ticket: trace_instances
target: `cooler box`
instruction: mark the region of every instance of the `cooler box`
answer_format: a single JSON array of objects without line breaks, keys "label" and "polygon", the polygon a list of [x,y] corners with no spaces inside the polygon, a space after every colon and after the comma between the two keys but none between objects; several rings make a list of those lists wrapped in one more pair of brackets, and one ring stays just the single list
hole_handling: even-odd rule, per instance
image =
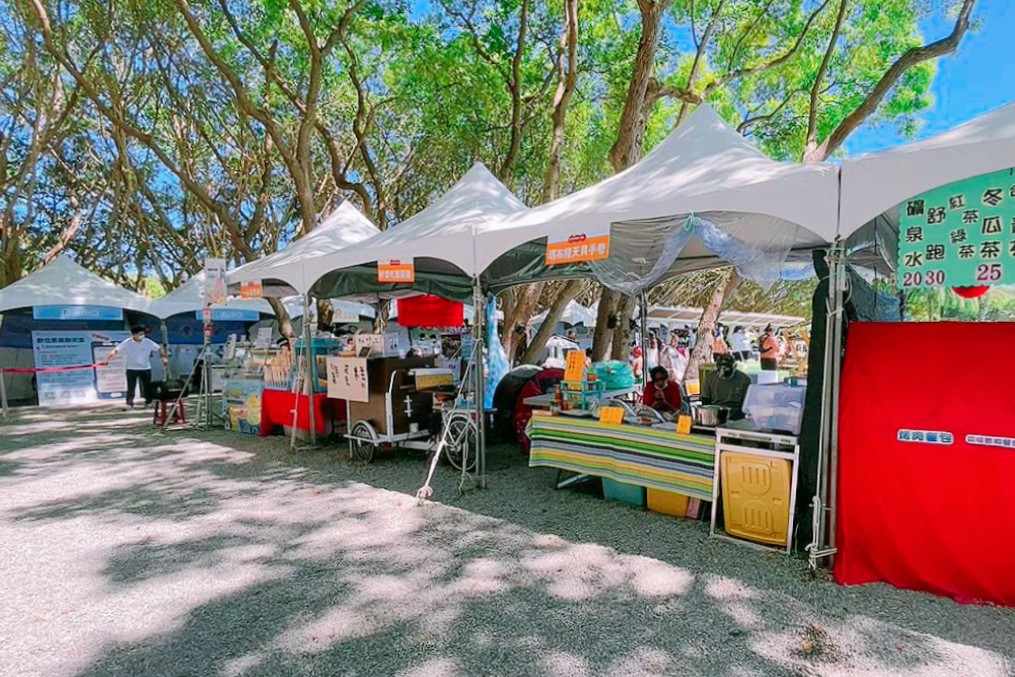
[{"label": "cooler box", "polygon": [[721,475],[722,497],[725,520],[725,532],[729,535],[760,543],[786,546],[788,535],[792,462],[785,459],[776,459],[735,452],[724,452],[721,458]]},{"label": "cooler box", "polygon": [[673,492],[651,488],[646,488],[647,500],[647,506],[649,510],[662,514],[679,517],[685,517],[687,513],[690,499],[688,496]]},{"label": "cooler box", "polygon": [[639,507],[645,507],[645,488],[640,486],[615,481],[604,477],[602,481],[604,497],[607,501],[618,501]]},{"label": "cooler box", "polygon": [[802,386],[795,387],[784,384],[765,385],[757,384],[749,387],[745,399],[743,410],[759,429],[788,432],[793,435],[799,435],[802,418],[806,389]]}]

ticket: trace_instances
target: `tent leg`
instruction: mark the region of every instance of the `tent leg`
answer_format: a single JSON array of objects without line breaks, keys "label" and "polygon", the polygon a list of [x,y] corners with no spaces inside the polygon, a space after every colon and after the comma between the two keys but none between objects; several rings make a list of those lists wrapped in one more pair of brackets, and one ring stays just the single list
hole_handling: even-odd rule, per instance
[{"label": "tent leg", "polygon": [[824,361],[820,432],[818,450],[818,478],[817,491],[813,501],[814,533],[809,547],[811,567],[816,568],[820,559],[834,555],[835,501],[836,458],[837,444],[838,384],[840,370],[844,265],[841,245],[837,244],[828,250],[829,283]]},{"label": "tent leg", "polygon": [[0,368],[0,412],[5,420],[8,416],[8,402],[5,381],[4,369]]},{"label": "tent leg", "polygon": [[649,376],[647,365],[647,353],[648,315],[647,294],[643,289],[640,293],[640,345],[642,352],[642,386],[643,390],[647,388]]},{"label": "tent leg", "polygon": [[316,381],[315,375],[316,369],[316,361],[314,357],[312,345],[313,335],[312,323],[311,300],[309,293],[304,295],[303,332],[304,336],[304,352],[306,363],[306,384],[304,389],[307,394],[310,443],[312,448],[317,446],[316,419],[314,396]]},{"label": "tent leg", "polygon": [[483,334],[485,314],[485,307],[482,288],[478,277],[474,282],[474,361],[475,393],[477,420],[477,487],[486,488],[486,473],[485,398],[484,389],[485,385],[483,352],[484,340]]}]

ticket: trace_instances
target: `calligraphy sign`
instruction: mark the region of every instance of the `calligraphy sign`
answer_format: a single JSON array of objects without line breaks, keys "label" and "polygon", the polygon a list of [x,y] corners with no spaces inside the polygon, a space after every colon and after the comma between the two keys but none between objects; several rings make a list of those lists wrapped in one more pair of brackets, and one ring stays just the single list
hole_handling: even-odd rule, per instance
[{"label": "calligraphy sign", "polygon": [[360,402],[369,402],[369,387],[367,371],[367,360],[362,358],[327,357],[327,394],[329,398]]},{"label": "calligraphy sign", "polygon": [[898,284],[903,289],[992,285],[1015,282],[1015,170],[1008,169],[955,182],[924,193],[900,205]]},{"label": "calligraphy sign", "polygon": [[584,377],[586,362],[586,353],[582,350],[573,350],[566,353],[565,373],[564,380],[574,382],[582,381]]}]

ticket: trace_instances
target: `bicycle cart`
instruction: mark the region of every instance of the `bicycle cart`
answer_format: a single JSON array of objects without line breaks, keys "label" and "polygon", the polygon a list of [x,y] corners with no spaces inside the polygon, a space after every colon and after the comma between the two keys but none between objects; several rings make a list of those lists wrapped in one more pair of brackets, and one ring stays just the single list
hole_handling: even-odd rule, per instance
[{"label": "bicycle cart", "polygon": [[[470,471],[476,462],[474,451],[477,447],[478,431],[474,413],[464,404],[459,405],[451,386],[451,371],[433,369],[433,358],[372,358],[367,362],[369,398],[367,402],[347,401],[349,451],[351,460],[362,463],[372,462],[378,449],[410,449],[430,452],[435,450],[441,433],[446,433],[444,450],[450,463],[458,470],[464,462]],[[440,418],[434,416],[434,396],[446,395],[453,399],[441,407]],[[442,430],[430,429],[438,419]]]}]

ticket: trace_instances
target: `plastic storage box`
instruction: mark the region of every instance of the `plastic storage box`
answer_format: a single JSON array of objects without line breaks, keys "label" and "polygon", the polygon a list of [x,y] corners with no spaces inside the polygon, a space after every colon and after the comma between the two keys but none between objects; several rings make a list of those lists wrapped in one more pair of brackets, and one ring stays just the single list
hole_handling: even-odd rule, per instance
[{"label": "plastic storage box", "polygon": [[806,391],[806,387],[795,387],[784,384],[756,385],[749,386],[743,408],[746,414],[759,429],[783,432],[799,435]]},{"label": "plastic storage box", "polygon": [[604,477],[602,480],[604,498],[609,501],[617,501],[627,503],[639,507],[645,507],[645,488],[640,486],[615,481]]},{"label": "plastic storage box", "polygon": [[685,517],[688,511],[688,506],[690,500],[688,496],[673,492],[651,488],[646,488],[647,500],[647,506],[650,511],[677,517]]}]

